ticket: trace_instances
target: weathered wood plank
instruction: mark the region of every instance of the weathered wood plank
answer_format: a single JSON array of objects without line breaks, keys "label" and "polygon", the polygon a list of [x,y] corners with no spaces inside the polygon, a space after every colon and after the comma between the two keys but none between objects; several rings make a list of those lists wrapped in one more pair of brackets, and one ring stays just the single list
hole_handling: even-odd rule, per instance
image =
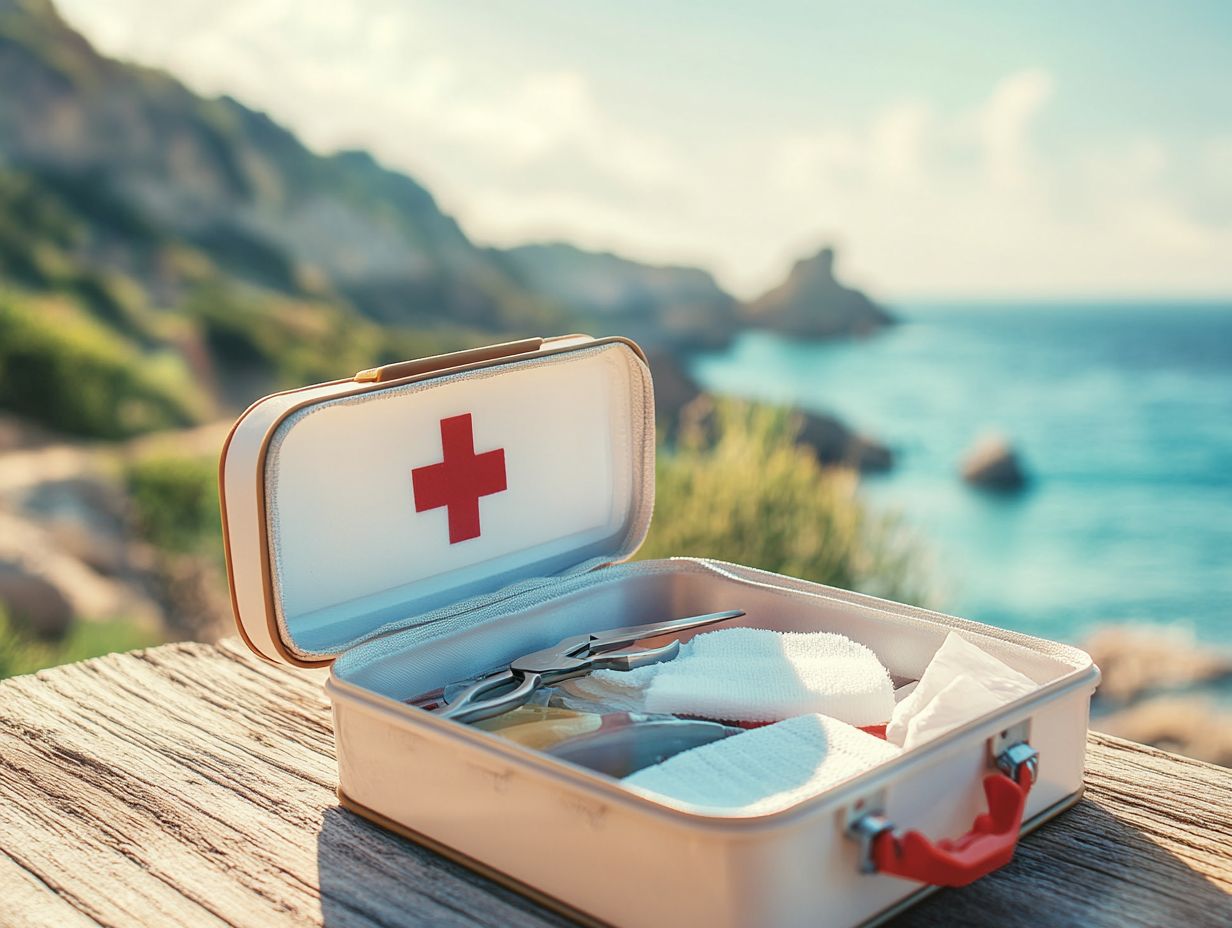
[{"label": "weathered wood plank", "polygon": [[[98,925],[300,925],[368,926],[397,924],[530,925],[558,922],[521,898],[337,809],[330,715],[317,676],[258,664],[236,646],[179,645],[85,662],[0,684],[0,853]],[[10,907],[7,890],[0,887],[0,923],[61,925],[60,911]]]},{"label": "weathered wood plank", "polygon": [[[235,642],[216,647],[186,644],[103,658],[0,683],[0,925],[35,926],[195,924],[229,926],[561,925],[563,919],[423,849],[383,832],[336,807],[332,733],[320,674],[272,667],[256,661]],[[901,917],[903,925],[1232,925],[1232,772],[1137,745],[1093,734],[1088,757],[1088,794],[1078,807],[1026,839],[1013,865],[963,891],[941,893]]]}]

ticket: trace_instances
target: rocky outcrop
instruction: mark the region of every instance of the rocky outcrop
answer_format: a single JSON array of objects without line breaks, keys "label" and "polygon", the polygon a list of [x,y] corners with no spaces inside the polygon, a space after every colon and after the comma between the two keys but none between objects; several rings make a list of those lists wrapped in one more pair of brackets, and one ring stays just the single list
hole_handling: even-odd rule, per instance
[{"label": "rocky outcrop", "polygon": [[1232,768],[1232,713],[1227,706],[1209,698],[1176,696],[1153,699],[1092,720],[1092,727],[1114,735]]},{"label": "rocky outcrop", "polygon": [[894,318],[860,291],[845,286],[837,281],[834,274],[835,253],[833,248],[825,247],[813,257],[797,261],[784,282],[747,305],[741,316],[746,325],[769,329],[789,335],[816,339],[868,335],[895,322]]},{"label": "rocky outcrop", "polygon": [[62,550],[80,560],[99,573],[108,576],[122,575],[131,566],[126,544],[127,500],[119,486],[112,482],[96,478],[77,477],[63,480],[49,480],[35,484],[17,498],[15,508],[23,515],[38,522]]},{"label": "rocky outcrop", "polygon": [[34,637],[46,640],[55,640],[63,636],[73,619],[73,606],[58,586],[44,577],[32,572],[16,561],[0,560],[0,604],[6,617]]},{"label": "rocky outcrop", "polygon": [[[37,521],[10,513],[0,512],[0,600],[15,623],[43,637],[57,637],[65,631],[71,618],[90,620],[125,617],[156,627],[162,623],[162,612],[135,578],[104,575],[64,548],[52,531]],[[116,542],[127,552],[124,540]]]},{"label": "rocky outcrop", "polygon": [[1097,630],[1083,645],[1101,669],[1102,678],[1093,703],[1091,728],[1226,766],[1232,766],[1232,707],[1216,693],[1232,681],[1232,651],[1204,646],[1177,630],[1129,625],[1110,625]]},{"label": "rocky outcrop", "polygon": [[1158,692],[1232,680],[1232,652],[1200,647],[1190,635],[1169,629],[1128,625],[1111,625],[1100,628],[1085,641],[1084,648],[1102,670],[1099,699],[1106,704],[1126,704]]},{"label": "rocky outcrop", "polygon": [[13,433],[39,439],[21,442],[25,449],[0,453],[0,607],[19,631],[40,638],[60,638],[74,621],[105,621],[119,617],[162,632],[172,639],[214,640],[233,628],[225,578],[214,556],[160,551],[147,544],[134,524],[130,498],[119,475],[123,460],[154,456],[212,456],[222,443],[230,423],[216,423],[194,429],[146,436],[121,445],[88,444],[30,431],[21,419],[11,421]]},{"label": "rocky outcrop", "polygon": [[979,441],[966,455],[961,466],[961,474],[964,481],[973,486],[997,492],[1014,492],[1026,487],[1027,477],[1016,452],[1006,440],[999,436],[989,436]]}]

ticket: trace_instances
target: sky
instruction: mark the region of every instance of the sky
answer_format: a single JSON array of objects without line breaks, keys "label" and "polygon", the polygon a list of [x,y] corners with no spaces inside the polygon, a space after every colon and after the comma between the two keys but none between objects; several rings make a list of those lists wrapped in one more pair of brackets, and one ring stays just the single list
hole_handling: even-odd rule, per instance
[{"label": "sky", "polygon": [[750,297],[777,283],[795,260],[828,242],[838,245],[840,277],[885,299],[1232,296],[1232,2],[1053,2],[994,4],[959,2],[682,2],[631,0],[616,3],[381,0],[57,0],[63,15],[106,53],[168,69],[200,93],[229,94],[285,123],[318,151],[362,147],[423,183],[476,241],[499,245],[557,238],[647,261],[701,265],[739,296]]}]

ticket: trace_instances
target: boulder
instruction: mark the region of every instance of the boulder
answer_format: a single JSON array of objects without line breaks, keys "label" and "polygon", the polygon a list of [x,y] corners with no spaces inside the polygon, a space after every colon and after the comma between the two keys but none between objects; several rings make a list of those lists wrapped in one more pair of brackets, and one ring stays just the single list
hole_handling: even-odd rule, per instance
[{"label": "boulder", "polygon": [[4,412],[0,411],[0,453],[10,451],[42,447],[52,442],[53,438],[45,428],[29,420]]},{"label": "boulder", "polygon": [[[681,428],[701,429],[703,434],[710,434],[713,401],[692,378],[674,353],[651,353],[648,358],[654,383],[657,421],[669,437],[678,434]],[[871,438],[858,434],[835,417],[820,413],[800,412],[802,422],[798,443],[810,449],[824,466],[849,466],[865,473],[887,471],[892,465],[893,458],[890,449]]]},{"label": "boulder", "polygon": [[[162,612],[138,578],[129,576],[106,576],[64,548],[54,531],[35,520],[0,510],[0,565],[8,565],[8,574],[39,578],[39,589],[53,588],[70,606],[71,615],[84,620],[105,619],[122,616],[157,627],[162,626]],[[46,633],[53,634],[56,624],[52,595],[38,592],[37,608],[46,610]],[[10,580],[13,589],[33,591],[34,587],[28,580]],[[23,600],[9,610],[14,613],[28,613]]]},{"label": "boulder", "polygon": [[59,639],[66,633],[73,619],[74,610],[70,602],[56,586],[45,578],[27,571],[18,564],[8,561],[0,561],[0,604],[14,625],[27,631],[35,637],[45,640]]},{"label": "boulder", "polygon": [[1016,452],[1006,440],[998,436],[990,436],[979,441],[964,458],[961,469],[962,478],[970,485],[997,492],[1014,492],[1026,486],[1027,478]]},{"label": "boulder", "polygon": [[858,434],[833,416],[807,412],[802,414],[803,422],[798,441],[813,451],[821,464],[828,466],[842,466],[851,467],[863,473],[889,471],[893,462],[893,455],[889,448],[868,437]]},{"label": "boulder", "polygon": [[127,501],[115,481],[83,476],[65,480],[52,480],[34,485],[18,498],[17,507],[21,514],[35,521],[49,531],[60,549],[82,561],[95,570],[106,575],[122,574],[129,567],[127,537]]},{"label": "boulder", "polygon": [[[797,413],[802,427],[796,441],[798,445],[812,452],[820,464],[827,467],[848,467],[864,473],[886,471],[892,464],[892,452],[872,439],[859,435],[831,416],[813,413]],[[698,436],[704,444],[712,443],[715,436],[715,403],[711,396],[703,393],[698,395],[681,410],[676,427],[677,433]]]}]

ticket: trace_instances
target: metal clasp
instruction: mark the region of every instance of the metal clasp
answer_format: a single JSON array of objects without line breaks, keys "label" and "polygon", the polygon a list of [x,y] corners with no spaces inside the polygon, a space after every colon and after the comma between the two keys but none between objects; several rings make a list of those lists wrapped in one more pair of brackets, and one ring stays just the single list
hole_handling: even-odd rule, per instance
[{"label": "metal clasp", "polygon": [[[1015,782],[1028,788],[1034,785],[1038,777],[1039,756],[1037,751],[1029,745],[1031,719],[1028,718],[1012,725],[991,738],[989,744],[989,755],[997,769],[1009,777]],[[1024,772],[1028,779],[1021,778]]]},{"label": "metal clasp", "polygon": [[1024,740],[1010,745],[996,755],[995,762],[998,769],[1020,785],[1028,788],[1034,785],[1038,777],[1039,753]]},{"label": "metal clasp", "polygon": [[869,812],[853,820],[847,825],[846,834],[858,843],[858,859],[860,872],[870,874],[878,872],[873,852],[874,843],[880,834],[893,829],[892,823],[882,814],[875,812]]},{"label": "metal clasp", "polygon": [[892,830],[892,824],[884,814],[886,806],[886,789],[880,788],[874,792],[860,797],[846,806],[842,812],[842,827],[847,837],[857,842],[860,873],[876,873],[876,867],[873,857],[873,844],[878,835],[885,831]]}]

